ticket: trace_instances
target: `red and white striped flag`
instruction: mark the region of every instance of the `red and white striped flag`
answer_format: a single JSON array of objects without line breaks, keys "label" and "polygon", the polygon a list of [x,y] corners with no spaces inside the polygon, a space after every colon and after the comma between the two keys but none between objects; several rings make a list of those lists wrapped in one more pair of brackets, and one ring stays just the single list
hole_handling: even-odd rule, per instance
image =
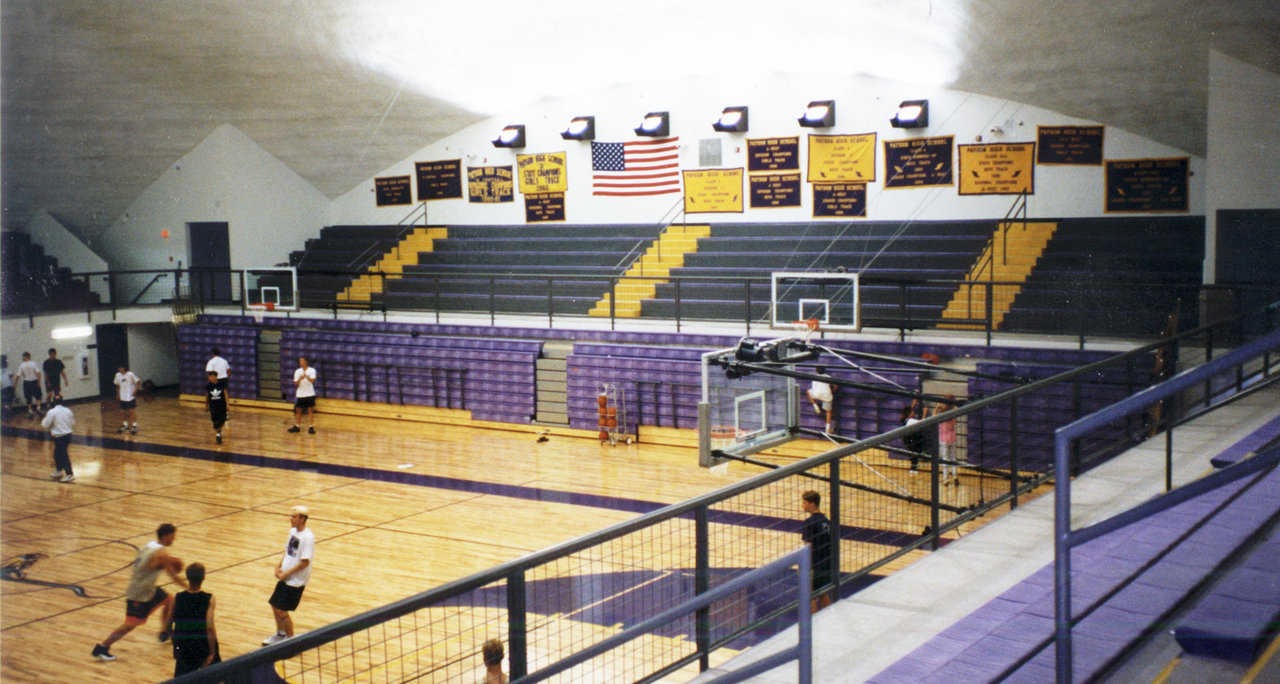
[{"label": "red and white striped flag", "polygon": [[678,153],[678,137],[661,139],[618,143],[606,143],[592,142],[593,195],[604,196],[642,196],[677,193],[681,192]]}]

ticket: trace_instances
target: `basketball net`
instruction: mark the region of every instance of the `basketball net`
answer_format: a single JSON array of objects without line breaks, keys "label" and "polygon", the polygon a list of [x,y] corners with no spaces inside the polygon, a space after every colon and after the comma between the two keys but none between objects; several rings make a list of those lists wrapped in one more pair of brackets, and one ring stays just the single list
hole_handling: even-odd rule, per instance
[{"label": "basketball net", "polygon": [[794,322],[797,325],[801,325],[805,326],[805,331],[803,334],[803,341],[807,344],[812,336],[816,333],[820,332],[820,327],[821,321],[817,318],[811,318],[803,320],[798,320]]}]

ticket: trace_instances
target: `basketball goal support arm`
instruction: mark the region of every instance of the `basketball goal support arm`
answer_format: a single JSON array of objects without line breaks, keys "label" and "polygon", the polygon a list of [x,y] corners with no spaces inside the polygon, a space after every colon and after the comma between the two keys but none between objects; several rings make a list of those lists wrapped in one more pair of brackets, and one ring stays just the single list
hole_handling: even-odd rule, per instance
[{"label": "basketball goal support arm", "polygon": [[959,399],[949,399],[945,396],[930,394],[880,385],[875,385],[837,378],[831,376],[805,372],[763,364],[732,360],[718,359],[711,362],[726,369],[736,369],[807,380],[824,382],[838,386],[913,398],[920,398],[950,405],[958,405],[964,402]]}]

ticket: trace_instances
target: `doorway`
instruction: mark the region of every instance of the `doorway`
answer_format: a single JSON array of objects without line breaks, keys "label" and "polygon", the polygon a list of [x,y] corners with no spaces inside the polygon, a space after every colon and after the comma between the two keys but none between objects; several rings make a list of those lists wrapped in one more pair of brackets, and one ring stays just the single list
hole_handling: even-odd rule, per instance
[{"label": "doorway", "polygon": [[100,396],[107,398],[114,397],[116,393],[113,380],[118,368],[123,365],[128,365],[128,345],[127,326],[123,324],[98,324],[96,328],[96,338],[98,361],[98,374],[100,390]]},{"label": "doorway", "polygon": [[204,304],[233,304],[231,282],[229,240],[229,227],[227,222],[192,222],[187,224],[192,295]]}]

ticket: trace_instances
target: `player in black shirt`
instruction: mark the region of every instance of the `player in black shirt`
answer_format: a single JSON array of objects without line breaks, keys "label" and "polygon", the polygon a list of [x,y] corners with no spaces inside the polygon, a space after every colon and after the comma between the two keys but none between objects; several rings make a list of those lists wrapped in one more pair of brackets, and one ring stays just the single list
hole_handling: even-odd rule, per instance
[{"label": "player in black shirt", "polygon": [[61,385],[66,380],[65,365],[57,356],[56,348],[50,348],[48,352],[49,356],[42,364],[44,380],[48,393],[46,406],[51,407],[55,397],[61,397]]},{"label": "player in black shirt", "polygon": [[207,371],[208,381],[206,387],[206,403],[216,435],[216,442],[222,444],[221,430],[227,419],[228,404],[229,398],[226,379],[218,379],[216,371]]},{"label": "player in black shirt", "polygon": [[[811,547],[812,586],[814,591],[833,583],[831,570],[832,540],[830,521],[819,509],[821,495],[817,491],[809,490],[802,493],[802,508],[810,516],[805,520],[802,532],[802,540]],[[814,612],[831,604],[830,594],[825,592],[813,598],[810,610]]]}]

